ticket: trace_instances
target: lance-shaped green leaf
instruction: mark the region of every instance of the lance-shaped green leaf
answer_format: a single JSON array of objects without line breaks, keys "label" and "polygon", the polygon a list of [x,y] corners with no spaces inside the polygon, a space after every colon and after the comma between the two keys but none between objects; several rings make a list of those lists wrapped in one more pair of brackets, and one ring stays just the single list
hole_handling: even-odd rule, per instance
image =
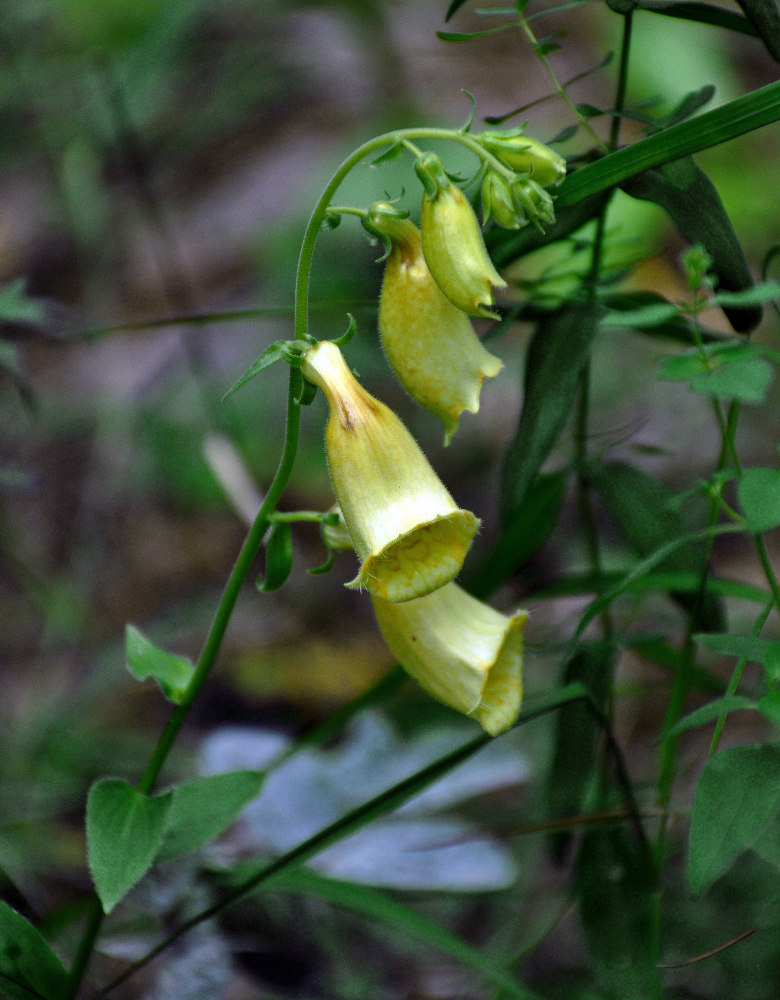
[{"label": "lance-shaped green leaf", "polygon": [[280,340],[269,345],[255,361],[223,395],[223,401],[265,369],[278,362],[283,360],[295,368],[300,366],[303,351],[308,345],[300,341],[290,340]]},{"label": "lance-shaped green leaf", "polygon": [[768,467],[747,468],[739,480],[737,490],[739,503],[745,516],[748,529],[754,533],[764,532],[780,526],[780,469]]},{"label": "lance-shaped green leaf", "polygon": [[652,861],[631,830],[621,824],[585,831],[577,861],[577,891],[581,919],[598,980],[604,991],[601,995],[612,1000],[656,1000],[661,995],[654,943],[655,882]]},{"label": "lance-shaped green leaf", "polygon": [[291,524],[286,521],[274,521],[270,530],[266,546],[266,570],[265,577],[258,579],[257,586],[260,591],[267,592],[275,590],[282,586],[290,574],[292,567],[293,557]]},{"label": "lance-shaped green leaf", "polygon": [[[752,287],[753,281],[743,250],[717,191],[711,181],[689,156],[667,164],[659,169],[647,171],[623,183],[622,188],[633,197],[654,202],[664,209],[689,243],[703,246],[712,259],[711,270],[718,278],[719,287],[729,291],[739,291]],[[762,317],[761,305],[746,306],[724,306],[724,311],[735,330],[745,333],[757,326]]]},{"label": "lance-shaped green leaf", "polygon": [[[589,462],[583,469],[586,479],[600,494],[611,511],[629,545],[642,557],[648,556],[672,540],[687,535],[691,528],[682,514],[674,504],[674,495],[658,477],[623,462]],[[703,597],[699,608],[699,595],[672,590],[671,595],[683,608],[692,613],[699,611],[699,625],[714,631],[723,628],[723,613],[720,598],[708,591]],[[678,548],[661,563],[661,569],[674,572],[699,571],[702,567],[699,547]]]},{"label": "lance-shaped green leaf", "polygon": [[700,892],[728,871],[741,853],[752,846],[775,815],[780,799],[780,749],[770,745],[749,745],[726,749],[708,759],[695,792],[689,839],[688,880],[693,892]]},{"label": "lance-shaped green leaf", "polygon": [[171,790],[172,802],[168,816],[163,841],[155,860],[166,860],[196,850],[214,840],[234,821],[244,807],[259,794],[265,776],[258,771],[242,770],[202,777],[176,786]]},{"label": "lance-shaped green leaf", "polygon": [[693,391],[719,398],[730,399],[749,404],[761,404],[764,400],[774,374],[773,366],[762,356],[761,346],[735,339],[730,341],[709,343],[700,348],[664,358],[659,368],[658,378],[668,380],[686,380]]},{"label": "lance-shaped green leaf", "polygon": [[[597,740],[600,730],[599,722],[583,700],[563,705],[558,713],[555,726],[555,746],[552,763],[547,780],[547,812],[551,818],[569,819],[577,816],[584,808],[587,792],[594,778]],[[614,643],[606,640],[583,644],[564,665],[562,684],[580,682],[588,691],[597,706],[605,705],[612,684],[616,651]],[[554,833],[551,843],[553,857],[558,864],[562,861],[572,836],[571,832]]]},{"label": "lance-shaped green leaf", "polygon": [[501,520],[505,525],[519,509],[529,488],[551,450],[571,413],[579,385],[580,377],[588,357],[597,327],[598,309],[582,305],[570,305],[539,323],[529,348],[526,364],[524,399],[517,430],[505,456],[501,500]]},{"label": "lance-shaped green leaf", "polygon": [[11,1000],[57,1000],[66,995],[68,979],[67,972],[42,935],[28,920],[5,903],[0,901],[0,995]]},{"label": "lance-shaped green leaf", "polygon": [[131,674],[138,680],[154,679],[167,699],[175,704],[180,704],[191,679],[194,669],[192,662],[187,658],[169,653],[161,649],[145,637],[135,626],[128,624],[126,628],[125,641],[127,666]]},{"label": "lance-shaped green leaf", "polygon": [[153,797],[142,794],[121,779],[101,779],[92,786],[88,794],[86,823],[88,864],[104,913],[109,913],[120,900],[136,885],[149,869],[161,846],[173,798],[171,793]]}]

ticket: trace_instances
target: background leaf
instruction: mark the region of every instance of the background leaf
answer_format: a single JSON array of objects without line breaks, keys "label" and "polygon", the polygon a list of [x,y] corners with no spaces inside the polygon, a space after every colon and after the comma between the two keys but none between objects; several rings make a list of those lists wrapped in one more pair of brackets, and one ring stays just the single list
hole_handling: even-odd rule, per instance
[{"label": "background leaf", "polygon": [[166,860],[195,850],[214,840],[234,821],[245,805],[259,794],[265,776],[259,771],[241,770],[204,777],[180,784],[171,790],[172,800],[162,843],[157,855],[157,860]]},{"label": "background leaf", "polygon": [[40,932],[28,922],[26,918],[0,900],[0,993],[12,1000],[34,1000],[42,997],[46,1000],[58,1000],[65,995],[68,979],[67,972]]},{"label": "background leaf", "polygon": [[737,491],[739,503],[746,518],[748,530],[754,533],[764,532],[780,526],[780,469],[765,467],[747,468],[738,482]]},{"label": "background leaf", "polygon": [[660,992],[654,947],[654,882],[652,864],[630,830],[622,825],[587,830],[583,837],[577,863],[577,891],[583,928],[588,941],[597,976],[604,990],[604,996],[618,1000],[657,1000]]},{"label": "background leaf", "polygon": [[171,792],[155,797],[146,796],[121,780],[108,778],[98,781],[90,789],[87,800],[87,843],[89,868],[104,911],[108,914],[123,897],[146,873],[160,848],[173,799]]},{"label": "background leaf", "polygon": [[174,704],[180,704],[195,668],[189,659],[169,653],[159,648],[144,636],[135,626],[127,624],[125,634],[126,661],[131,674],[138,680],[142,681],[151,677],[156,681],[166,698]]},{"label": "background leaf", "polygon": [[740,853],[751,847],[776,811],[780,794],[780,750],[770,744],[729,748],[709,758],[700,779],[695,793],[689,838],[688,880],[693,892],[700,892],[728,871]]},{"label": "background leaf", "polygon": [[578,391],[580,376],[587,360],[597,327],[598,311],[592,307],[575,304],[554,313],[540,323],[531,342],[527,355],[523,405],[514,439],[509,445],[504,462],[501,498],[501,521],[505,525],[520,508],[530,486],[572,412],[573,404]]},{"label": "background leaf", "polygon": [[[562,706],[557,715],[553,758],[547,781],[548,812],[551,818],[569,819],[578,815],[584,809],[587,792],[595,776],[594,769],[599,723],[585,702],[574,702]],[[612,683],[616,650],[614,643],[609,641],[596,641],[583,644],[564,665],[562,685],[579,681],[590,693],[596,705],[604,707]],[[555,833],[552,838],[552,853],[555,860],[560,863],[571,840],[572,832]]]},{"label": "background leaf", "polygon": [[[674,505],[674,495],[657,476],[623,462],[590,462],[583,469],[586,479],[600,494],[610,509],[628,543],[642,557],[648,556],[672,540],[687,534],[690,528],[685,518]],[[701,569],[700,548],[687,547],[678,550],[665,559],[660,569],[675,572],[696,571]],[[703,598],[700,610],[701,621],[707,629],[720,629],[723,623],[723,613],[719,597],[709,592]],[[672,591],[675,600],[688,611],[697,609],[699,595]]]}]

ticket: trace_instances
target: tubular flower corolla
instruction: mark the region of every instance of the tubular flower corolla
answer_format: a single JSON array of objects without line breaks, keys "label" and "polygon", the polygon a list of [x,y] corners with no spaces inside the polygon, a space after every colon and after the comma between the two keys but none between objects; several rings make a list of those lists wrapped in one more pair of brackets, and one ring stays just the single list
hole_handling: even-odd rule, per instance
[{"label": "tubular flower corolla", "polygon": [[497,318],[490,308],[493,304],[493,287],[506,288],[506,283],[496,271],[487,253],[478,221],[471,205],[457,186],[449,179],[438,156],[427,152],[416,162],[416,170],[425,188],[421,209],[422,247],[427,265],[440,289],[453,305],[470,315]]},{"label": "tubular flower corolla", "polygon": [[372,595],[372,601],[378,624],[387,644],[402,666],[429,693],[447,705],[473,718],[491,735],[497,735],[511,727],[517,719],[522,701],[523,627],[529,613],[521,609],[509,618],[467,593],[455,583],[450,583],[433,593],[403,604],[391,604]]},{"label": "tubular flower corolla", "polygon": [[362,388],[348,368],[337,344],[324,340],[306,351],[301,371],[308,380],[323,389],[330,411],[324,438],[331,481],[356,552],[362,563],[358,576],[346,586],[366,589],[388,602],[402,602],[425,595],[451,581],[460,570],[480,521],[470,512],[458,508],[408,431],[392,411]]},{"label": "tubular flower corolla", "polygon": [[423,254],[420,232],[410,220],[382,217],[380,204],[370,216],[375,229],[384,233],[392,244],[385,268],[379,308],[379,331],[385,354],[397,378],[411,396],[444,423],[446,445],[457,429],[460,415],[465,410],[475,414],[478,410],[481,387],[485,378],[496,376],[503,366],[501,360],[488,352],[476,335],[468,316],[447,299],[430,273]]}]

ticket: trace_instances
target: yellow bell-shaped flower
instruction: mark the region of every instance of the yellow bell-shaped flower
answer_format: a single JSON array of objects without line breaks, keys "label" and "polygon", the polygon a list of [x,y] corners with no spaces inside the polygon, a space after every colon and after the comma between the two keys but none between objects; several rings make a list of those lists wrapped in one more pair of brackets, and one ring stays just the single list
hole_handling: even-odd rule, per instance
[{"label": "yellow bell-shaped flower", "polygon": [[493,287],[506,287],[506,283],[496,271],[488,255],[477,218],[471,205],[459,189],[448,177],[439,158],[435,154],[425,153],[416,163],[416,170],[425,188],[421,209],[422,247],[428,267],[440,289],[453,305],[470,315],[497,318],[490,308],[493,304]]},{"label": "yellow bell-shaped flower", "polygon": [[476,335],[468,316],[445,297],[428,269],[423,252],[420,232],[411,221],[383,214],[384,205],[378,202],[368,214],[372,229],[386,236],[392,244],[386,263],[379,306],[379,332],[385,354],[397,378],[411,396],[444,423],[446,445],[457,429],[460,416],[464,410],[474,413],[478,412],[481,387],[485,378],[496,376],[503,366],[501,360],[488,352]]},{"label": "yellow bell-shaped flower", "polygon": [[517,719],[522,701],[523,627],[529,613],[521,609],[511,616],[504,615],[470,595],[453,582],[433,593],[403,604],[392,604],[371,595],[378,624],[387,644],[402,666],[423,688],[440,701],[473,718],[491,735],[495,736],[511,727]]},{"label": "yellow bell-shaped flower", "polygon": [[451,581],[458,574],[480,522],[470,511],[460,510],[397,415],[361,387],[348,368],[337,344],[324,340],[306,351],[301,371],[308,380],[323,389],[330,411],[325,437],[330,478],[356,552],[362,563],[358,576],[347,587],[366,589],[388,602],[402,602],[425,595]]}]

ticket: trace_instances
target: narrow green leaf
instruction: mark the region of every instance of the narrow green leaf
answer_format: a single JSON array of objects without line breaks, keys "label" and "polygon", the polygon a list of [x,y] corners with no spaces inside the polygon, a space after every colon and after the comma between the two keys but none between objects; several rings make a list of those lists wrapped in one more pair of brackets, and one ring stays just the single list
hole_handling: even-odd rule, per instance
[{"label": "narrow green leaf", "polygon": [[187,658],[168,653],[155,645],[142,634],[135,626],[127,624],[125,638],[126,660],[129,671],[139,681],[153,678],[169,701],[179,705],[187,689],[194,670],[192,662]]},{"label": "narrow green leaf", "polygon": [[109,913],[131,888],[146,874],[161,846],[173,798],[171,792],[155,797],[146,796],[121,780],[108,778],[94,783],[88,793],[86,822],[88,862],[97,893],[105,913]]},{"label": "narrow green leaf", "polygon": [[162,861],[196,850],[214,840],[234,821],[244,807],[259,794],[265,776],[257,771],[242,770],[202,777],[176,786],[171,790],[172,802],[162,844],[155,860]]},{"label": "narrow green leaf", "polygon": [[759,707],[756,702],[743,696],[735,695],[729,695],[709,702],[685,716],[663,733],[661,740],[673,738],[688,730],[714,722],[722,715],[729,712],[748,709],[755,710]]},{"label": "narrow green leaf", "polygon": [[67,972],[42,935],[28,920],[4,902],[0,901],[0,993],[12,1000],[58,1000],[66,994],[68,979]]},{"label": "narrow green leaf", "polygon": [[780,283],[773,281],[766,281],[757,284],[750,288],[736,292],[718,292],[713,296],[713,301],[722,306],[735,306],[760,304],[780,297]]},{"label": "narrow green leaf", "polygon": [[688,880],[693,892],[700,892],[726,873],[741,853],[752,846],[775,813],[780,795],[780,750],[770,745],[731,747],[710,757],[703,771],[695,793],[689,839]]},{"label": "narrow green leaf", "polygon": [[780,63],[780,12],[774,0],[737,0],[769,52],[776,61]]},{"label": "narrow green leaf", "polygon": [[528,490],[520,508],[508,521],[502,529],[494,546],[477,569],[469,572],[466,578],[467,588],[477,596],[484,596],[491,592],[529,559],[551,534],[557,522],[564,496],[568,476],[564,473],[538,476]]},{"label": "narrow green leaf", "polygon": [[[674,504],[674,495],[657,476],[623,462],[591,462],[582,469],[588,482],[598,491],[613,514],[628,544],[642,557],[646,557],[674,538],[685,536],[689,531],[689,524]],[[662,565],[662,569],[674,572],[695,572],[700,569],[701,557],[698,547],[676,550]],[[701,608],[701,620],[707,628],[719,628],[724,615],[719,601],[714,594],[706,593]],[[698,595],[672,591],[672,595],[679,604],[692,613],[698,605]]]},{"label": "narrow green leaf", "polygon": [[284,349],[288,342],[281,340],[270,344],[255,361],[223,395],[223,401],[247,383],[263,370],[277,362],[284,359]]},{"label": "narrow green leaf", "polygon": [[680,316],[678,308],[670,303],[664,302],[656,302],[639,308],[618,312],[613,310],[600,319],[600,326],[607,328],[613,327],[624,328],[622,327],[645,329],[651,328],[670,323]]},{"label": "narrow green leaf", "polygon": [[[597,740],[600,728],[593,713],[584,702],[572,702],[560,708],[555,723],[554,753],[547,781],[547,813],[553,819],[566,819],[576,816],[584,809],[588,790],[593,781]],[[603,707],[612,685],[616,650],[614,643],[607,641],[584,643],[563,666],[563,685],[578,682],[587,689],[596,705]],[[562,862],[573,833],[566,831],[554,835],[551,842],[552,855],[557,863]]]},{"label": "narrow green leaf", "polygon": [[737,490],[739,503],[746,519],[748,529],[753,533],[760,533],[780,526],[780,469],[765,467],[753,467],[745,470],[738,483]]},{"label": "narrow green leaf", "polygon": [[581,373],[589,355],[599,316],[597,309],[580,305],[570,305],[540,323],[529,347],[526,365],[524,399],[517,430],[505,456],[501,500],[501,520],[504,525],[520,510],[526,493],[572,412],[573,403],[577,393]]},{"label": "narrow green leaf", "polygon": [[[657,204],[665,210],[680,232],[690,244],[703,246],[711,258],[710,271],[718,277],[719,287],[727,291],[738,292],[753,287],[753,280],[745,255],[730,219],[714,185],[689,156],[633,177],[621,186],[631,196]],[[762,316],[761,305],[744,305],[737,306],[724,305],[724,311],[735,330],[746,332],[758,325]]]},{"label": "narrow green leaf", "polygon": [[265,578],[259,577],[256,585],[261,592],[269,592],[277,589],[282,586],[289,576],[292,568],[293,558],[291,524],[285,521],[274,521],[270,530],[266,546],[266,571]]},{"label": "narrow green leaf", "polygon": [[439,39],[446,42],[453,42],[457,43],[467,41],[486,36],[496,34],[517,26],[516,21],[502,25],[473,32],[455,32],[437,31],[436,34]]},{"label": "narrow green leaf", "polygon": [[577,891],[581,920],[598,980],[607,997],[636,1000],[657,1000],[661,993],[654,944],[654,908],[655,882],[652,861],[627,827],[619,824],[587,830],[583,836],[577,863]]},{"label": "narrow green leaf", "polygon": [[765,666],[771,647],[777,645],[776,641],[747,635],[736,635],[728,633],[700,633],[693,636],[694,641],[701,646],[722,654],[748,660]]},{"label": "narrow green leaf", "polygon": [[26,280],[23,276],[0,286],[0,321],[5,322],[25,323],[33,325],[40,325],[44,324],[46,317],[45,309],[41,302],[27,295],[26,290]]},{"label": "narrow green leaf", "polygon": [[508,973],[493,959],[454,934],[441,924],[373,888],[323,877],[311,871],[299,869],[275,877],[268,888],[275,891],[316,896],[338,906],[361,914],[451,957],[476,972],[501,989],[502,995],[520,1000],[534,1000],[538,996]]},{"label": "narrow green leaf", "polygon": [[467,0],[452,0],[447,10],[445,17],[445,22],[448,22],[452,17]]},{"label": "narrow green leaf", "polygon": [[720,144],[780,119],[780,81],[776,81],[750,93],[614,152],[568,176],[558,190],[556,208],[576,203],[585,197],[618,184],[630,177],[663,164]]},{"label": "narrow green leaf", "polygon": [[730,10],[713,4],[688,0],[637,0],[637,5],[640,9],[672,17],[694,21],[711,25],[755,37],[757,33],[755,27],[744,17]]}]

